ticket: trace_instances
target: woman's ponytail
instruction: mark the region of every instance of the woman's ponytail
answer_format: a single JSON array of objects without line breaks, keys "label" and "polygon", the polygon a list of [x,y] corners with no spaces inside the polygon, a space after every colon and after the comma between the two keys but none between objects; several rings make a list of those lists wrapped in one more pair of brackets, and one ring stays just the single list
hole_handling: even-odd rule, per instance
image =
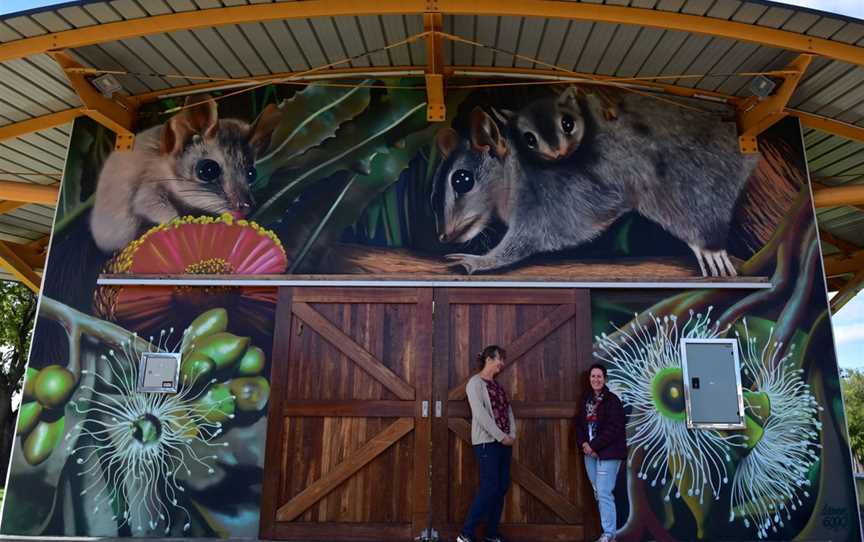
[{"label": "woman's ponytail", "polygon": [[484,369],[487,358],[492,358],[499,357],[503,359],[506,355],[506,351],[498,345],[489,345],[476,355],[475,360],[475,365],[478,372]]}]

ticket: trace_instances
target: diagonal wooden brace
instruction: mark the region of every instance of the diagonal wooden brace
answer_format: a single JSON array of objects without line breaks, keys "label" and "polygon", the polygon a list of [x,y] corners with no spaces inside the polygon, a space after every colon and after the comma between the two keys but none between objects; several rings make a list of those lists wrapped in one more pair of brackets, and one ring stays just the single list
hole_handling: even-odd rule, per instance
[{"label": "diagonal wooden brace", "polygon": [[135,115],[135,109],[130,102],[120,99],[109,99],[105,97],[89,82],[84,73],[83,67],[65,51],[51,51],[50,55],[64,71],[68,80],[84,105],[81,112],[112,131],[116,134],[115,148],[122,150],[130,150],[134,141],[134,135],[132,131]]},{"label": "diagonal wooden brace", "polygon": [[785,107],[814,56],[810,54],[801,54],[791,62],[782,76],[783,80],[774,94],[761,101],[746,100],[742,102],[738,112],[739,145],[741,152],[746,154],[758,152],[757,136],[788,115]]}]

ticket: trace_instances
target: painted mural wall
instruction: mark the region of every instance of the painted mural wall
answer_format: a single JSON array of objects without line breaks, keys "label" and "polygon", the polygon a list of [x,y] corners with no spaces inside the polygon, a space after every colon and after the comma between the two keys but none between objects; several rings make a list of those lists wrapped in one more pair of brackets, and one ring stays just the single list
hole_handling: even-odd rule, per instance
[{"label": "painted mural wall", "polygon": [[[838,375],[799,125],[785,120],[761,137],[759,156],[738,153],[733,112],[715,103],[676,100],[620,89],[565,85],[490,86],[474,82],[449,88],[446,123],[427,123],[422,80],[391,79],[299,86],[269,86],[248,92],[165,100],[142,111],[134,152],[112,153],[112,135],[86,119],[75,122],[19,420],[2,527],[4,534],[252,537],[257,536],[275,304],[274,289],[245,287],[97,287],[98,274],[277,274],[442,277],[468,274],[534,278],[654,280],[741,276],[770,278],[772,287],[763,290],[593,291],[595,357],[610,365],[610,384],[629,409],[630,460],[618,492],[621,540],[859,539],[859,525]],[[677,344],[682,337],[737,337],[743,357],[747,428],[743,433],[686,430]],[[141,351],[182,352],[181,391],[175,395],[140,395],[133,391]]]}]

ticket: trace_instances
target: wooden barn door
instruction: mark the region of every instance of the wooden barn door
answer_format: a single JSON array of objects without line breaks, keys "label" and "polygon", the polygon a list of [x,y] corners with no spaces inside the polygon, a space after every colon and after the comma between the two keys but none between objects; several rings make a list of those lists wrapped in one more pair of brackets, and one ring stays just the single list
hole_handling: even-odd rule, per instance
[{"label": "wooden barn door", "polygon": [[442,402],[442,416],[433,418],[432,491],[432,526],[442,534],[442,540],[454,540],[478,486],[476,463],[470,441],[470,413],[465,396],[465,384],[474,371],[473,360],[485,345],[498,344],[507,350],[507,363],[497,379],[510,394],[517,420],[517,438],[513,453],[512,480],[502,520],[502,536],[511,541],[578,541],[596,538],[599,523],[592,493],[576,448],[574,418],[591,361],[590,299],[587,290],[514,290],[454,288],[435,291],[435,366],[433,400]]},{"label": "wooden barn door", "polygon": [[394,288],[280,288],[274,346],[272,383],[262,503],[261,534],[263,538],[298,540],[413,540],[428,526],[430,417],[422,411],[431,396],[432,316],[432,289]]}]

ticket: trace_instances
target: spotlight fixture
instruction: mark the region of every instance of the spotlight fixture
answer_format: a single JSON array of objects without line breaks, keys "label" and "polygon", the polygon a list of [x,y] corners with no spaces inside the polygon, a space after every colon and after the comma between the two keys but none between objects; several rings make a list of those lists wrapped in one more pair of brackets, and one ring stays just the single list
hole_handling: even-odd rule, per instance
[{"label": "spotlight fixture", "polygon": [[748,84],[748,88],[752,94],[762,99],[764,99],[770,96],[776,86],[775,82],[769,78],[763,75],[759,75],[752,78]]},{"label": "spotlight fixture", "polygon": [[122,87],[118,80],[111,74],[104,74],[91,80],[92,84],[99,90],[101,94],[107,98],[111,98],[112,95],[122,89]]}]

